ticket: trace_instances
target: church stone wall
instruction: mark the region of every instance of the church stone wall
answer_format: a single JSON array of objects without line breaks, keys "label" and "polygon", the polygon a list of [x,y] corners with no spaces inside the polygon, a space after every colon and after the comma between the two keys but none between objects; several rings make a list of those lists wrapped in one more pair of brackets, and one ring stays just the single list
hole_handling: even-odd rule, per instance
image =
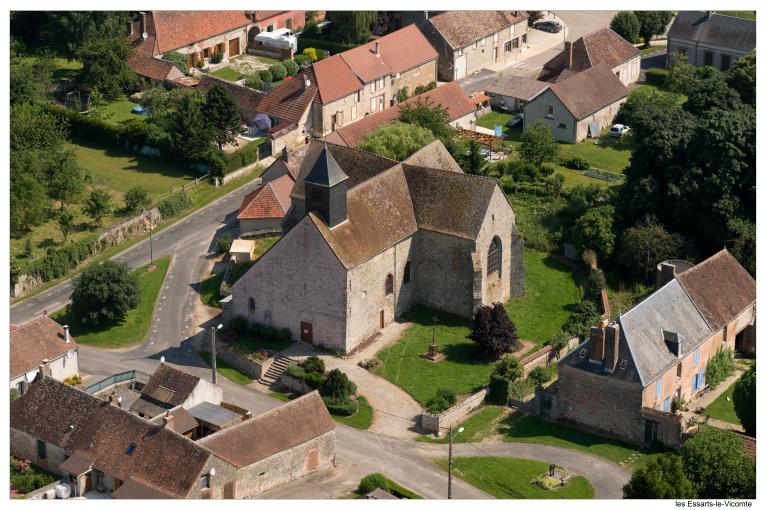
[{"label": "church stone wall", "polygon": [[[515,220],[514,214],[504,195],[497,186],[492,197],[481,229],[476,241],[476,252],[481,263],[482,276],[481,299],[482,304],[489,304],[497,302],[506,302],[511,296],[511,271],[513,251],[512,246],[512,230]],[[502,247],[501,254],[501,277],[495,275],[488,277],[487,273],[488,251],[492,241],[496,236],[500,239]]]}]

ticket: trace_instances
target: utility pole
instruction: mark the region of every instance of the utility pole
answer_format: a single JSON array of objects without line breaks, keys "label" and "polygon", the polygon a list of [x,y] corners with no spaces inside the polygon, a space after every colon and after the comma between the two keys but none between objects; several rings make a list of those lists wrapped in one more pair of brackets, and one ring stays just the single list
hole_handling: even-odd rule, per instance
[{"label": "utility pole", "polygon": [[[450,426],[448,430],[449,444],[449,449],[448,472],[448,499],[452,499],[452,463],[453,465],[452,451],[453,435],[452,426]],[[463,432],[464,428],[462,427],[457,430],[456,434]]]},{"label": "utility pole", "polygon": [[222,323],[217,326],[211,326],[211,356],[212,378],[212,383],[215,385],[217,382],[217,377],[216,354],[216,330],[222,329]]},{"label": "utility pole", "polygon": [[149,231],[150,253],[150,262],[149,269],[153,268],[153,241],[152,237],[153,231],[153,221],[151,211],[144,208],[143,213],[148,215],[149,223]]}]

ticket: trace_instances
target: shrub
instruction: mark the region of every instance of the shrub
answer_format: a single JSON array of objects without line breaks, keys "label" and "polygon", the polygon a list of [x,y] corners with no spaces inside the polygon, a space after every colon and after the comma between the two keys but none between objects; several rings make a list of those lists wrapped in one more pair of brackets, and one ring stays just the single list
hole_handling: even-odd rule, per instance
[{"label": "shrub", "polygon": [[146,189],[140,186],[136,186],[129,189],[126,193],[124,198],[125,202],[125,211],[133,212],[146,207],[150,204],[150,200],[149,195]]},{"label": "shrub", "polygon": [[172,51],[173,52],[168,52],[163,55],[162,59],[172,63],[181,69],[184,73],[188,73],[187,60],[186,56],[178,52]]},{"label": "shrub", "polygon": [[291,60],[285,60],[280,63],[285,67],[288,76],[294,77],[297,74],[299,69],[299,65],[295,61]]},{"label": "shrub", "polygon": [[32,276],[38,277],[47,282],[66,275],[68,271],[75,267],[81,262],[99,253],[106,247],[106,241],[99,241],[95,235],[91,237],[75,242],[68,244],[61,248],[50,247],[43,258],[34,261],[29,264],[26,269],[26,273]]},{"label": "shrub", "polygon": [[100,325],[114,323],[122,319],[129,310],[134,309],[139,305],[140,297],[137,276],[131,272],[126,264],[108,260],[101,263],[90,265],[74,280],[73,290],[70,307],[72,314],[84,324]]},{"label": "shrub", "polygon": [[216,52],[211,56],[210,61],[212,64],[216,64],[220,63],[223,59],[223,53],[219,52]]},{"label": "shrub", "polygon": [[238,315],[230,320],[229,324],[229,328],[240,336],[244,336],[248,332],[249,326],[247,319],[242,316]]},{"label": "shrub", "polygon": [[258,74],[262,82],[264,82],[271,83],[273,80],[273,76],[270,70],[259,70]]},{"label": "shrub", "polygon": [[168,219],[178,215],[188,209],[193,205],[191,200],[186,193],[182,191],[173,194],[160,202],[157,206],[163,218],[164,219]]},{"label": "shrub", "polygon": [[578,156],[574,156],[562,160],[562,163],[565,167],[576,170],[589,170],[591,166],[590,162],[586,159],[582,157]]},{"label": "shrub", "polygon": [[506,406],[507,405],[511,396],[510,387],[510,381],[504,377],[500,377],[492,374],[488,388],[488,393],[486,399],[488,403]]},{"label": "shrub", "polygon": [[363,495],[365,495],[377,488],[381,489],[387,492],[390,490],[388,480],[382,473],[373,473],[364,477],[360,482],[358,488],[358,492]]},{"label": "shrub", "polygon": [[217,253],[227,253],[231,247],[232,243],[231,237],[227,232],[216,239]]},{"label": "shrub", "polygon": [[353,48],[357,45],[340,43],[332,41],[317,39],[306,38],[302,36],[298,41],[298,51],[302,52],[303,55],[307,55],[307,50],[313,50],[317,58],[313,58],[313,61],[324,59],[325,50],[334,54],[340,53]]},{"label": "shrub", "polygon": [[269,69],[273,77],[273,81],[278,81],[283,79],[288,75],[287,70],[285,66],[281,63],[275,63]]},{"label": "shrub", "polygon": [[227,155],[226,156],[226,164],[227,172],[230,172],[257,162],[260,160],[259,149],[261,144],[256,142],[250,142],[242,148]]},{"label": "shrub", "polygon": [[681,410],[684,410],[686,406],[685,402],[682,398],[675,396],[672,400],[671,405],[671,409],[672,413],[675,413]]},{"label": "shrub", "polygon": [[536,386],[541,386],[547,382],[551,380],[551,375],[543,366],[538,366],[533,368],[528,376],[528,380]]},{"label": "shrub", "polygon": [[21,493],[27,494],[54,482],[56,479],[52,474],[41,470],[31,465],[30,461],[17,459],[12,457],[10,459],[10,482],[17,491]]},{"label": "shrub", "polygon": [[331,397],[335,399],[346,399],[353,393],[355,389],[352,384],[347,375],[338,369],[333,369],[328,374],[327,380],[322,385],[320,391],[323,396]]},{"label": "shrub", "polygon": [[311,64],[311,58],[306,55],[301,54],[294,56],[294,62],[300,67],[305,67]]},{"label": "shrub", "polygon": [[303,50],[302,54],[309,58],[312,62],[316,62],[318,59],[318,54],[317,49],[312,47],[308,47]]},{"label": "shrub", "polygon": [[515,324],[510,320],[506,311],[502,304],[496,303],[491,306],[480,306],[475,312],[470,322],[470,333],[467,337],[477,344],[480,356],[489,359],[497,359],[504,353],[513,350],[518,344]]},{"label": "shrub", "polygon": [[245,78],[244,83],[245,86],[253,89],[260,90],[262,87],[262,81],[261,77],[257,74],[251,74]]},{"label": "shrub", "polygon": [[645,73],[646,79],[646,83],[660,87],[664,86],[666,81],[669,74],[668,70],[660,68],[648,68]]},{"label": "shrub", "polygon": [[438,389],[434,397],[433,397],[426,402],[426,407],[429,412],[433,414],[438,414],[450,408],[456,401],[455,393],[449,389]]},{"label": "shrub", "polygon": [[337,399],[325,396],[323,400],[328,410],[331,414],[343,416],[350,416],[355,414],[358,409],[358,402],[349,398]]},{"label": "shrub", "polygon": [[712,358],[710,359],[706,368],[705,379],[706,384],[711,388],[715,388],[732,373],[735,367],[735,363],[733,359],[733,354],[732,349],[720,348]]},{"label": "shrub", "polygon": [[314,389],[320,389],[323,385],[323,375],[315,372],[305,373],[303,379],[305,383],[309,386]]},{"label": "shrub", "polygon": [[302,365],[305,372],[310,373],[315,373],[324,374],[325,370],[325,365],[323,360],[318,357],[313,355],[308,357],[303,361]]},{"label": "shrub", "polygon": [[296,363],[292,363],[287,366],[285,373],[289,376],[295,378],[299,380],[303,380],[306,374],[303,368]]}]

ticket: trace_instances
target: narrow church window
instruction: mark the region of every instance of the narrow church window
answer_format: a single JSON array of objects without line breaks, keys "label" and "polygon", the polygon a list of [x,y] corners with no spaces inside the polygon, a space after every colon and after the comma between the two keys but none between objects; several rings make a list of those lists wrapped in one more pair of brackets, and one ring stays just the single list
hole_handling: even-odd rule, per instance
[{"label": "narrow church window", "polygon": [[387,296],[392,294],[393,292],[393,278],[392,274],[388,274],[385,281],[385,292]]},{"label": "narrow church window", "polygon": [[411,278],[410,271],[411,266],[409,261],[407,261],[404,270],[403,283],[405,284],[409,283]]},{"label": "narrow church window", "polygon": [[249,310],[251,313],[255,312],[255,301],[253,297],[249,297],[248,304],[249,302]]},{"label": "narrow church window", "polygon": [[492,241],[488,250],[487,263],[487,275],[490,276],[495,274],[500,277],[501,273],[501,240],[496,236]]}]

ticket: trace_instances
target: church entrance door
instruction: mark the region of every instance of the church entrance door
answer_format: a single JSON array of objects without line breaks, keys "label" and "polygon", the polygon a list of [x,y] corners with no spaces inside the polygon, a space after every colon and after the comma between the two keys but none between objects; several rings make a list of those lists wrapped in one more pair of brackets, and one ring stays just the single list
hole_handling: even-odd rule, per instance
[{"label": "church entrance door", "polygon": [[301,321],[300,325],[301,331],[301,341],[309,343],[313,343],[313,337],[312,324],[310,323]]}]

